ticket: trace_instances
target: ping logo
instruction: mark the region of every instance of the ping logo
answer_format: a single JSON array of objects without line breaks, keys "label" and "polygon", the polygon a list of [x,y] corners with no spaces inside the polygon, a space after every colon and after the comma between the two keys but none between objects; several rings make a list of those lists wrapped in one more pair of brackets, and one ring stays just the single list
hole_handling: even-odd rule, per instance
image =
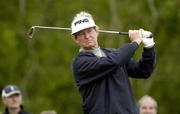
[{"label": "ping logo", "polygon": [[75,26],[78,24],[90,22],[89,21],[86,17],[85,19],[79,20],[74,23]]}]

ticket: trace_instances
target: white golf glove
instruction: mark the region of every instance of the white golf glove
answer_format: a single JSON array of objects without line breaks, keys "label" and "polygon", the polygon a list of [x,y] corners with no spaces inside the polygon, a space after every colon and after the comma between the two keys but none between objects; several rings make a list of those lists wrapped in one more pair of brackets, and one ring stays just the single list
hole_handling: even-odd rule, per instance
[{"label": "white golf glove", "polygon": [[144,45],[145,48],[150,48],[154,46],[154,43],[155,45],[154,39],[151,32],[147,31],[142,31],[142,41]]}]

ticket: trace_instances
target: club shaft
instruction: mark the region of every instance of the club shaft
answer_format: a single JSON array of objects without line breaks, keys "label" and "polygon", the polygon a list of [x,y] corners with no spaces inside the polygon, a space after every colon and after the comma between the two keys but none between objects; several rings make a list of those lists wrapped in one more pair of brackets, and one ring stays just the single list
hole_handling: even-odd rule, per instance
[{"label": "club shaft", "polygon": [[[57,27],[41,26],[32,26],[28,34],[29,37],[32,38],[34,34],[36,28],[45,29],[49,29],[62,30],[66,30],[70,31],[71,29],[71,28]],[[99,30],[99,32],[106,33],[115,34],[124,35],[128,35],[128,32],[121,32],[115,31],[103,30]]]},{"label": "club shaft", "polygon": [[36,28],[49,29],[54,29],[59,30],[57,29],[62,30],[72,30],[69,28],[58,27],[54,27],[42,26],[32,26],[32,28]]}]

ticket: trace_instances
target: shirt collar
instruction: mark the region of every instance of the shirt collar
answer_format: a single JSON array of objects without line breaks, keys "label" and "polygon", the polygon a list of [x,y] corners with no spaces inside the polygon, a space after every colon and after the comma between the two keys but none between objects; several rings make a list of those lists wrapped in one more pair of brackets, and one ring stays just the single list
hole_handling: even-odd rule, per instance
[{"label": "shirt collar", "polygon": [[100,58],[101,57],[106,57],[105,53],[102,51],[100,47],[96,48],[92,50],[86,50],[82,48],[80,48],[79,52],[90,52],[94,54],[95,55]]}]

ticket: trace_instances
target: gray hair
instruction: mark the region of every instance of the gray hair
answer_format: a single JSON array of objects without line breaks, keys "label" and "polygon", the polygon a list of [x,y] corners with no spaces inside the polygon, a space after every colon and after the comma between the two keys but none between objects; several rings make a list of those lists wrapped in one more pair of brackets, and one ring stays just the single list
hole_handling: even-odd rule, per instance
[{"label": "gray hair", "polygon": [[139,107],[140,107],[143,101],[147,100],[152,101],[156,109],[157,109],[158,105],[155,99],[148,95],[144,95],[143,98],[142,96],[138,103]]},{"label": "gray hair", "polygon": [[84,11],[80,11],[82,12],[76,14],[73,20],[74,20],[80,17],[88,17],[92,19],[93,19],[92,15],[89,13]]}]

